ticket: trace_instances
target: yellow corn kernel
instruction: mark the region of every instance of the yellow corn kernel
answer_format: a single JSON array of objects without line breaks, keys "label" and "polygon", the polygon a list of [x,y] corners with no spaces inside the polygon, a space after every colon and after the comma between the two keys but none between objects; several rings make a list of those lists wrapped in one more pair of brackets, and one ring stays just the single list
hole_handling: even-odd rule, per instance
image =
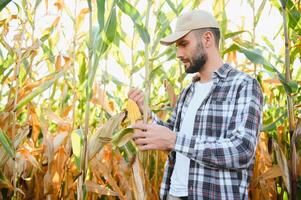
[{"label": "yellow corn kernel", "polygon": [[130,118],[131,124],[133,124],[138,120],[142,118],[142,116],[139,109],[138,105],[133,100],[129,99],[128,100],[127,106],[128,116],[129,120]]}]

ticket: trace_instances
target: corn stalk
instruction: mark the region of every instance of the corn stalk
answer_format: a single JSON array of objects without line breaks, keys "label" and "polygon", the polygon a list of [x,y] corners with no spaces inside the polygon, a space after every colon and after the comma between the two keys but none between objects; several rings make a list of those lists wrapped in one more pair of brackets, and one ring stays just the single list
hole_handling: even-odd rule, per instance
[{"label": "corn stalk", "polygon": [[[149,41],[145,42],[144,41],[145,49],[145,96],[144,100],[143,117],[143,122],[146,123],[147,123],[148,119],[149,104],[150,94],[150,90],[151,84],[150,77],[151,67],[149,59]],[[149,151],[147,152],[139,152],[139,154],[138,159],[139,157],[142,159],[144,166],[144,167],[146,170],[144,172],[145,181],[144,185],[145,185],[144,191],[146,194],[143,195],[146,200],[148,191],[147,190],[150,188],[147,186],[147,181],[149,173]],[[146,16],[145,23],[145,29],[148,30],[150,13],[151,4],[151,0],[147,0]]]},{"label": "corn stalk", "polygon": [[[20,59],[21,56],[19,52],[17,55],[17,58],[14,77],[15,77],[15,88],[14,105],[13,116],[12,135],[12,141],[14,142],[15,140],[16,132],[17,112],[16,108],[18,99],[19,85],[19,75],[21,62]],[[17,163],[15,157],[13,160],[13,178],[14,194],[13,199],[18,199],[17,182],[18,177],[17,176]],[[14,145],[14,152],[16,152],[16,148]]]},{"label": "corn stalk", "polygon": [[[148,115],[148,109],[150,94],[150,90],[151,86],[150,77],[151,66],[149,60],[149,42],[145,42],[145,93],[144,104],[143,119],[144,123],[147,123]],[[151,5],[151,1],[149,0],[147,2],[146,18],[145,25],[146,30],[148,30],[149,22],[149,18]]]},{"label": "corn stalk", "polygon": [[135,30],[133,25],[133,31],[131,43],[131,66],[130,75],[130,79],[129,88],[130,88],[132,87],[133,77],[132,75],[134,67],[134,46],[135,34]]},{"label": "corn stalk", "polygon": [[[90,103],[91,89],[93,82],[93,81],[90,82],[88,78],[86,86],[86,97],[85,118],[85,127],[83,145],[83,149],[81,157],[80,171],[81,175],[78,179],[78,185],[77,190],[78,194],[77,199],[80,200],[84,198],[83,193],[83,187],[85,183],[86,176],[88,164],[88,158],[87,143],[88,143],[87,139],[89,131],[89,117]],[[92,24],[92,9],[91,0],[88,0],[87,3],[88,3],[89,11],[89,39],[88,50],[89,48],[88,57],[88,67],[89,71],[90,73],[90,71],[92,67],[92,58],[93,54],[92,47],[93,43]],[[88,75],[89,77],[89,73],[88,72]]]},{"label": "corn stalk", "polygon": [[[253,17],[253,21],[252,34],[252,43],[253,47],[255,47],[256,35],[256,19],[255,4],[255,0],[253,0],[251,3]],[[256,76],[257,66],[254,62],[254,76]]]},{"label": "corn stalk", "polygon": [[[286,2],[282,0],[281,1],[282,9],[283,23],[285,42],[285,79],[287,83],[291,81],[290,72],[290,58],[289,35],[287,26],[286,11]],[[289,121],[289,127],[290,139],[291,139],[293,134],[294,130],[294,118],[293,101],[291,96],[289,95],[291,94],[287,94],[287,105]],[[296,184],[297,180],[296,179],[297,177],[292,174],[291,175],[292,187],[293,188],[288,188],[289,191],[291,189],[291,193],[289,196],[290,200],[295,200],[296,198],[296,191],[297,189]],[[292,141],[293,140],[289,140],[291,141],[291,146],[293,146]]]}]

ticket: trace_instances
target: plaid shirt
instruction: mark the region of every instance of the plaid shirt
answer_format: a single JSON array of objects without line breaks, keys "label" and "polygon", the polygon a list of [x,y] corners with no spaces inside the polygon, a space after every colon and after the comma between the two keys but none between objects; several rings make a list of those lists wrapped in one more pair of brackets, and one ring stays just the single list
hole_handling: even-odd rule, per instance
[{"label": "plaid shirt", "polygon": [[176,106],[170,118],[165,123],[153,115],[155,122],[171,129],[177,134],[174,150],[170,152],[166,165],[160,193],[161,199],[166,200],[170,185],[170,181],[175,161],[176,151],[186,156],[190,159],[188,190],[188,199],[248,199],[248,186],[252,173],[257,140],[261,125],[263,98],[260,86],[257,80],[244,73],[233,68],[229,64],[225,64],[213,73],[213,85],[211,90],[199,108],[195,116],[194,127],[192,136],[182,134],[178,134],[183,118],[194,93],[195,80],[185,89],[181,92]]}]

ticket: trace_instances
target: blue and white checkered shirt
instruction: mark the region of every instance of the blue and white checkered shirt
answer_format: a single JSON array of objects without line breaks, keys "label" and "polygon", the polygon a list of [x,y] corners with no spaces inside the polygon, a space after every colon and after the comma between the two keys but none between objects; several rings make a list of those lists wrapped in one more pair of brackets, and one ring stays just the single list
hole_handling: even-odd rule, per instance
[{"label": "blue and white checkered shirt", "polygon": [[176,106],[170,118],[165,123],[153,115],[156,123],[167,127],[174,131],[177,135],[174,150],[170,152],[166,165],[160,193],[161,199],[165,200],[169,191],[170,185],[170,179],[175,161],[176,152],[180,153],[188,157],[190,161],[188,185],[188,199],[248,199],[248,186],[252,173],[257,140],[261,125],[263,98],[262,92],[259,84],[257,80],[242,72],[233,68],[229,64],[225,64],[213,73],[213,85],[211,90],[197,111],[194,123],[194,127],[192,136],[188,136],[183,134],[178,134],[184,116],[194,92],[195,80],[186,88],[181,92]]}]

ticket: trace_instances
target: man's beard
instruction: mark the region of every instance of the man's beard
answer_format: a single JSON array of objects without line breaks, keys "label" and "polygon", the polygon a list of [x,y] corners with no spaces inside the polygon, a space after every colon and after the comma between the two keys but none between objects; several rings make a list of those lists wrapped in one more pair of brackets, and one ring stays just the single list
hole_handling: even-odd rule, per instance
[{"label": "man's beard", "polygon": [[200,44],[198,44],[197,49],[198,50],[196,50],[198,54],[194,57],[191,59],[190,66],[188,66],[185,70],[186,73],[193,73],[200,72],[203,68],[205,64],[207,61],[207,54],[206,54],[204,49],[202,45]]}]

